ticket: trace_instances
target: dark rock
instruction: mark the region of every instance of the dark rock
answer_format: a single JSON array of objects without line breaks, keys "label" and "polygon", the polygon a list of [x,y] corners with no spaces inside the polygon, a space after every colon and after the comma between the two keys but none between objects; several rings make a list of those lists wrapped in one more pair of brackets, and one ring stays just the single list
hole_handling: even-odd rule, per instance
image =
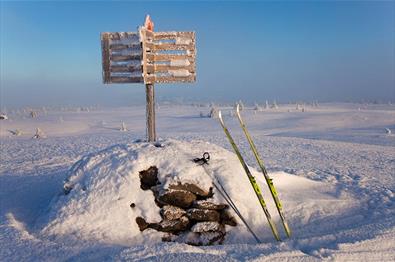
[{"label": "dark rock", "polygon": [[228,210],[222,210],[220,214],[220,219],[222,224],[224,224],[232,226],[237,226],[237,222],[235,218],[230,214]]},{"label": "dark rock", "polygon": [[204,246],[217,244],[221,244],[224,240],[225,234],[221,232],[206,232],[204,233],[190,233],[186,241],[187,244],[197,246]]},{"label": "dark rock", "polygon": [[143,231],[148,228],[149,224],[149,223],[146,222],[144,218],[140,217],[137,217],[136,220],[136,224],[137,222],[140,231]]},{"label": "dark rock", "polygon": [[178,207],[169,205],[165,205],[161,210],[161,214],[164,219],[167,220],[176,220],[180,218],[184,215],[186,214],[186,212],[185,210]]},{"label": "dark rock", "polygon": [[206,200],[198,200],[193,203],[193,207],[195,208],[202,209],[219,210],[222,210],[228,208],[228,205],[224,204],[216,204]]},{"label": "dark rock", "polygon": [[130,206],[132,208],[136,207],[135,206],[135,203],[131,203]]},{"label": "dark rock", "polygon": [[210,190],[205,190],[194,184],[190,183],[179,183],[175,184],[171,184],[169,185],[169,189],[183,190],[188,191],[198,196],[207,197],[209,197],[210,193]]},{"label": "dark rock", "polygon": [[156,166],[152,166],[146,170],[140,171],[139,174],[141,185],[140,184],[141,189],[146,190],[150,189],[153,186],[155,186],[159,184],[158,175],[158,169]]},{"label": "dark rock", "polygon": [[213,232],[220,232],[225,234],[225,229],[224,225],[223,225],[218,222],[199,222],[192,226],[191,231],[196,233]]},{"label": "dark rock", "polygon": [[220,221],[220,213],[214,210],[202,209],[198,209],[195,208],[187,210],[187,215],[190,219],[198,221]]},{"label": "dark rock", "polygon": [[166,190],[166,191],[158,196],[157,201],[162,204],[166,204],[175,206],[183,208],[187,208],[191,206],[194,201],[196,200],[196,195],[188,191],[182,190]]},{"label": "dark rock", "polygon": [[159,228],[154,228],[157,229],[158,231],[167,232],[178,232],[187,230],[189,227],[189,219],[186,217],[184,216],[179,219],[175,220],[164,220],[159,223]]},{"label": "dark rock", "polygon": [[138,224],[140,231],[143,231],[148,228],[163,232],[169,232],[176,233],[178,232],[187,230],[189,227],[189,219],[184,216],[179,219],[175,220],[163,220],[159,223],[150,223],[146,222],[144,218],[140,217],[136,217],[136,223]]}]

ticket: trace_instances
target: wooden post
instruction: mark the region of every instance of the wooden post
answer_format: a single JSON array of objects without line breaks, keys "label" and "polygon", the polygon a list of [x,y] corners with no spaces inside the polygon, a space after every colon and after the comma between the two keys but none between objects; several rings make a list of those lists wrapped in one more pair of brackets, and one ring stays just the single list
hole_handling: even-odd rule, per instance
[{"label": "wooden post", "polygon": [[146,84],[146,109],[147,129],[147,138],[148,142],[155,142],[156,140],[155,119],[155,104],[154,89],[154,85],[152,84]]},{"label": "wooden post", "polygon": [[[154,87],[154,83],[146,83],[146,106],[147,134],[147,138],[148,142],[156,142],[155,117],[155,106]],[[152,32],[155,24],[151,20],[149,15],[146,15],[144,26],[145,28],[143,35],[143,71],[143,75],[146,76],[147,72],[147,66],[146,49],[147,39],[145,30]]]}]

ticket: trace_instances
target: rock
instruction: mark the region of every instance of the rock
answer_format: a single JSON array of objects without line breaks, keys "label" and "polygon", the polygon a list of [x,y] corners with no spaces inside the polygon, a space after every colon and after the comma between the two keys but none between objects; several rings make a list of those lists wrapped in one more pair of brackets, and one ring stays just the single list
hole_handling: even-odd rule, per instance
[{"label": "rock", "polygon": [[146,170],[140,171],[139,174],[141,185],[141,189],[146,190],[150,189],[153,186],[160,184],[160,183],[158,179],[158,169],[156,166],[152,166]]},{"label": "rock", "polygon": [[136,220],[136,224],[137,222],[140,231],[143,231],[148,228],[149,224],[149,223],[146,222],[144,218],[140,217],[137,217]]},{"label": "rock", "polygon": [[237,226],[237,222],[235,218],[230,214],[228,210],[222,210],[220,214],[220,219],[222,224],[224,224],[232,226]]},{"label": "rock", "polygon": [[224,204],[219,204],[213,203],[209,201],[205,200],[198,200],[193,203],[193,206],[194,208],[203,209],[218,210],[222,210],[228,208],[228,205]]},{"label": "rock", "polygon": [[159,231],[166,232],[178,232],[187,230],[189,225],[189,219],[186,217],[184,216],[179,219],[175,220],[164,220],[159,223],[160,228],[156,229]]},{"label": "rock", "polygon": [[157,223],[150,223],[146,222],[144,218],[140,217],[136,217],[136,223],[138,224],[140,231],[143,231],[148,228],[163,232],[169,232],[176,233],[178,232],[187,230],[189,227],[189,219],[185,216],[184,216],[179,219],[175,220],[162,220],[161,222]]},{"label": "rock", "polygon": [[197,246],[204,246],[216,244],[220,244],[224,241],[225,234],[224,234],[220,232],[206,232],[204,233],[190,233],[187,238],[186,241],[187,244]]},{"label": "rock", "polygon": [[178,207],[169,205],[165,205],[161,210],[161,214],[164,219],[167,220],[176,220],[182,217],[182,216],[186,214],[186,211]]},{"label": "rock", "polygon": [[210,197],[210,194],[212,194],[212,190],[211,187],[208,191],[203,189],[196,185],[191,183],[179,183],[175,184],[171,184],[169,185],[169,189],[183,190],[188,191],[198,196],[204,197],[205,198]]},{"label": "rock", "polygon": [[220,221],[220,213],[214,210],[202,209],[198,209],[195,208],[187,210],[187,215],[190,219],[198,221]]},{"label": "rock", "polygon": [[158,196],[157,201],[160,203],[171,205],[183,208],[187,208],[191,206],[192,204],[196,199],[196,195],[188,191],[182,190],[166,190],[166,191]]},{"label": "rock", "polygon": [[196,233],[211,232],[218,232],[225,233],[225,226],[217,222],[197,222],[191,229],[191,231]]}]

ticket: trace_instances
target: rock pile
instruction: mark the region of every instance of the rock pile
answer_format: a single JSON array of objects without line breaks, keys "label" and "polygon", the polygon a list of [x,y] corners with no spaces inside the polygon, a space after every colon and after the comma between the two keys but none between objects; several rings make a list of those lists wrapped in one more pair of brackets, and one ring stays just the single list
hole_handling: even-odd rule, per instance
[{"label": "rock pile", "polygon": [[[234,226],[238,225],[235,219],[228,211],[229,207],[227,204],[218,204],[211,201],[210,200],[214,194],[212,188],[207,189],[203,189],[194,184],[181,182],[174,184],[170,184],[165,190],[158,180],[158,167],[152,166],[146,170],[140,171],[139,176],[142,190],[151,190],[155,197],[155,203],[161,208],[160,213],[162,220],[158,223],[149,223],[142,217],[137,217],[136,221],[141,232],[148,228],[167,233],[161,240],[168,241],[182,242],[193,245],[204,245],[221,244],[226,236],[225,225]],[[134,205],[132,202],[131,206],[133,209]]]}]

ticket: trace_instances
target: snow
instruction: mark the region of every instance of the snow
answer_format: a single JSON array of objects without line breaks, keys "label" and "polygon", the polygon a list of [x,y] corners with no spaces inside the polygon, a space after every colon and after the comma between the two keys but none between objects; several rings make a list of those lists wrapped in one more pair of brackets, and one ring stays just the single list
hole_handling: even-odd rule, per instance
[{"label": "snow", "polygon": [[[88,111],[48,108],[35,118],[28,118],[28,110],[7,111],[9,120],[0,122],[0,261],[96,260],[163,260],[167,261],[208,260],[225,260],[316,261],[324,259],[339,261],[367,260],[372,261],[395,261],[395,149],[395,136],[386,134],[386,129],[395,130],[395,105],[323,104],[318,107],[305,104],[305,112],[295,111],[296,105],[278,105],[277,109],[265,109],[254,113],[253,107],[245,106],[242,114],[267,167],[277,189],[293,234],[290,239],[286,239],[267,187],[235,118],[228,115],[233,106],[218,107],[224,112],[225,121],[239,146],[260,186],[271,213],[284,241],[275,241],[242,168],[225,137],[217,119],[200,118],[199,113],[205,108],[187,105],[161,104],[157,112],[157,129],[162,147],[158,147],[136,140],[145,137],[145,106],[122,108],[93,108]],[[178,243],[161,243],[161,234],[149,229],[140,234],[133,220],[138,215],[144,215],[150,222],[159,221],[159,209],[154,205],[152,193],[139,189],[138,171],[155,163],[159,169],[161,182],[168,177],[176,181],[182,178],[206,185],[209,181],[202,168],[189,161],[207,151],[211,154],[209,169],[223,184],[248,222],[264,243],[258,245],[241,223],[236,227],[226,227],[227,235],[222,246],[196,247]],[[73,188],[68,195],[63,195],[63,185],[66,178]],[[31,139],[38,127],[46,134],[47,138]],[[128,132],[119,132],[119,126],[123,121],[128,127]],[[21,130],[21,136],[12,135],[12,130]],[[215,202],[224,203],[220,196],[216,193]],[[133,210],[129,206],[131,202],[137,204]]]}]

